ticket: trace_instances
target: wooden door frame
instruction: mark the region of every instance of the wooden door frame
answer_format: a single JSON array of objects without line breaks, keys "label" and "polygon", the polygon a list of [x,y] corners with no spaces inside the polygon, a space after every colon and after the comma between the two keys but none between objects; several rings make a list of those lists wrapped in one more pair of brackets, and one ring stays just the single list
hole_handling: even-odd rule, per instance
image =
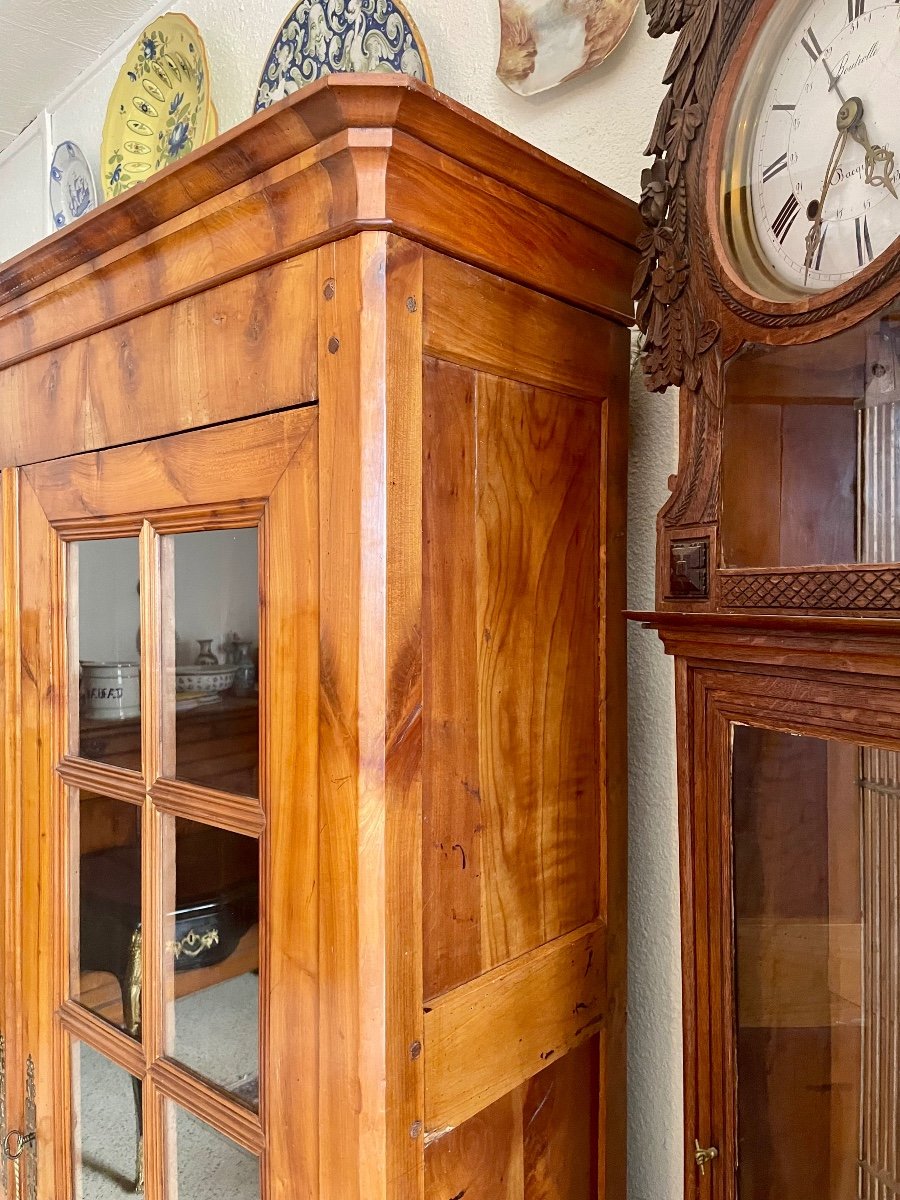
[{"label": "wooden door frame", "polygon": [[[318,828],[318,411],[310,406],[237,423],[4,472],[5,531],[21,554],[13,587],[7,582],[7,663],[13,648],[22,670],[12,672],[20,690],[15,747],[5,749],[22,781],[7,814],[23,823],[18,845],[23,865],[15,880],[22,973],[14,982],[21,1018],[16,1070],[26,1055],[33,1058],[38,1082],[37,1149],[39,1195],[59,1200],[72,1189],[70,1038],[85,1040],[144,1081],[147,1200],[164,1196],[163,1143],[166,1133],[165,1100],[175,1101],[261,1157],[261,1195],[268,1200],[315,1192],[317,1165],[317,1078]],[[163,854],[163,822],[173,812],[259,838],[262,852],[260,919],[268,929],[260,962],[261,996],[290,996],[290,1004],[260,1005],[261,1070],[270,1042],[275,1046],[257,1116],[213,1087],[198,1088],[187,1069],[162,1056],[164,907],[162,883],[150,872]],[[260,800],[215,792],[162,777],[160,700],[165,657],[154,616],[161,592],[161,534],[256,525],[260,528],[260,638],[267,651],[260,661]],[[144,1043],[140,1045],[69,999],[68,788],[133,784],[143,789]],[[142,677],[143,777],[69,756],[66,699],[74,686],[67,643],[66,543],[88,537],[120,537],[139,533],[142,577]],[[285,879],[306,880],[305,904],[295,904]],[[287,1122],[269,1118],[289,1103],[299,1119]],[[297,1023],[309,1036],[297,1047]]]},{"label": "wooden door frame", "polygon": [[[864,688],[852,662],[839,669],[798,669],[783,665],[783,647],[774,639],[754,663],[727,658],[719,650],[713,659],[676,654],[679,826],[681,869],[685,1134],[685,1200],[740,1200],[737,1189],[737,1032],[733,898],[731,768],[731,741],[733,724],[900,751],[900,677],[868,673]],[[695,1163],[695,1139],[702,1147],[717,1146],[721,1156],[701,1178]],[[682,642],[681,633],[661,627],[669,648]]]}]

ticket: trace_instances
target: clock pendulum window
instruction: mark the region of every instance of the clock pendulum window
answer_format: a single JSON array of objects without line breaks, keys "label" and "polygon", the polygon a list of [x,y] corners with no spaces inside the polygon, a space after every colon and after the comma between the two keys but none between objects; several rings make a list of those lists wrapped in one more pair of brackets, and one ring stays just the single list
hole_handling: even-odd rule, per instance
[{"label": "clock pendulum window", "polygon": [[680,463],[659,522],[656,606],[633,616],[658,631],[676,664],[684,971],[686,1196],[733,1200],[881,1200],[900,1195],[900,168],[900,5],[860,0],[747,0],[729,7],[712,0],[683,5],[650,0],[650,34],[681,33],[651,146],[641,205],[646,227],[635,289],[647,380],[653,389],[680,388]]}]

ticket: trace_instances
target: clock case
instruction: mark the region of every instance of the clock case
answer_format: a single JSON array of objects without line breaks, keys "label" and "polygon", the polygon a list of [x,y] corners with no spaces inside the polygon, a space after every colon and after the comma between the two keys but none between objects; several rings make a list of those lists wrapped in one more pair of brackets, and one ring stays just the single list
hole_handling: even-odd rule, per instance
[{"label": "clock case", "polygon": [[654,161],[642,176],[640,261],[634,288],[637,320],[643,334],[643,367],[651,391],[681,388],[679,470],[658,524],[657,609],[753,614],[776,612],[872,615],[900,609],[900,572],[894,563],[861,572],[857,564],[802,562],[801,579],[791,579],[780,562],[774,570],[725,565],[719,544],[728,363],[747,345],[786,346],[813,343],[857,326],[885,308],[900,295],[900,240],[851,280],[830,290],[779,303],[748,290],[731,263],[719,221],[720,158],[733,96],[759,30],[774,6],[773,1],[722,3],[718,0],[648,1],[650,34],[679,33],[665,77],[668,88],[647,151]]},{"label": "clock case", "polygon": [[[866,329],[900,298],[900,239],[848,283],[782,304],[755,294],[738,278],[726,251],[719,222],[721,149],[743,65],[774,3],[769,0],[647,0],[650,35],[678,34],[663,82],[668,86],[647,150],[652,162],[642,175],[640,261],[633,288],[646,382],[651,391],[679,388],[679,466],[657,524],[656,611],[629,614],[657,631],[675,660],[681,884],[685,1101],[685,1196],[696,1200],[865,1199],[900,1194],[898,1073],[885,1065],[900,1047],[900,871],[900,555],[889,550],[876,562],[860,561],[859,521],[839,532],[832,499],[847,488],[847,463],[858,458],[862,408],[837,389],[818,413],[810,401],[817,370],[866,349]],[[834,1081],[797,1080],[805,1058],[791,1059],[784,1029],[770,1036],[754,1060],[744,1058],[742,1014],[751,983],[739,997],[737,965],[747,878],[740,879],[748,820],[757,824],[755,902],[763,912],[774,859],[783,880],[791,876],[790,830],[764,827],[771,814],[786,814],[794,791],[811,788],[816,771],[832,782],[807,798],[806,817],[827,827],[823,853],[879,871],[878,919],[892,956],[882,973],[886,1046],[873,1068],[867,1056],[853,1079],[863,1144],[850,1146],[853,1185],[823,1176],[835,1160]],[[837,778],[864,798],[865,776],[880,772],[876,790],[893,804],[888,837],[862,820],[839,841],[831,786]],[[754,360],[770,364],[777,394],[768,397],[771,425],[734,422],[735,394],[752,379]],[[787,953],[755,962],[757,984],[807,960]],[[750,528],[776,531],[750,554],[729,553]],[[764,1135],[747,1134],[747,1103],[773,1117]],[[831,1119],[809,1120],[811,1097],[831,1093]],[[852,427],[828,439],[826,406]],[[788,553],[786,527],[799,508],[801,529]],[[871,972],[871,961],[853,961],[849,974]],[[745,1068],[763,1062],[764,1085]],[[779,776],[781,796],[768,785]],[[797,421],[791,445],[785,430]],[[889,454],[898,441],[888,430]]]}]

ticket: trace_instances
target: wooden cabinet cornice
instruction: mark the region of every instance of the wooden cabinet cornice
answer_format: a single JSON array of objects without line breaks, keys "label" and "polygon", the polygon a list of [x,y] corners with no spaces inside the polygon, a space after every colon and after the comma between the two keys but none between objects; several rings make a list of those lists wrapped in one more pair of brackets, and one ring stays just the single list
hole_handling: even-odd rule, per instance
[{"label": "wooden cabinet cornice", "polygon": [[[625,471],[635,206],[425,87],[397,78],[331,76],[245,124],[0,268],[0,431],[5,759],[0,869],[4,908],[0,1038],[5,1038],[7,1128],[31,1134],[21,1167],[41,1200],[89,1194],[92,1061],[131,1077],[147,1200],[163,1200],[193,1158],[181,1145],[184,1112],[226,1137],[222,1153],[259,1181],[235,1200],[478,1200],[619,1200],[625,1189],[626,762],[624,733]],[[258,1079],[194,1061],[183,1033],[185,1002],[203,1009],[210,987],[259,992]],[[186,636],[227,641],[230,629],[259,642],[259,697],[187,712],[174,691]],[[115,726],[79,706],[79,666],[135,658],[138,588],[141,715]],[[248,585],[256,601],[252,633],[223,615]],[[179,854],[212,868],[191,886],[177,874]],[[187,570],[200,561],[239,564],[224,579]],[[246,1008],[230,1021],[228,1044],[256,1013]]]},{"label": "wooden cabinet cornice", "polygon": [[366,230],[390,231],[551,295],[630,324],[633,318],[630,290],[638,223],[634,205],[421,84],[387,77],[331,75],[256,117],[7,263],[0,271],[0,367],[9,366],[256,271],[272,267],[313,247]]}]

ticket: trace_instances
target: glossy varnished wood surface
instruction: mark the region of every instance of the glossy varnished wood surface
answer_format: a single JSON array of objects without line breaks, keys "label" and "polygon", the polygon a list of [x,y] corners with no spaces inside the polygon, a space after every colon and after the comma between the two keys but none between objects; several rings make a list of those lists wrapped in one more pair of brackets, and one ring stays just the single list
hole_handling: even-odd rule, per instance
[{"label": "glossy varnished wood surface", "polygon": [[310,402],[315,399],[314,256],[309,255],[218,287],[28,359],[1,372],[0,453],[4,464],[31,462],[146,439]]},{"label": "glossy varnished wood surface", "polygon": [[[0,272],[0,291],[10,298],[0,306],[0,367],[9,366],[119,325],[207,289],[265,269],[323,243],[370,227],[389,229],[546,292],[629,323],[635,216],[631,203],[530,148],[421,85],[394,79],[358,80],[330,76],[192,156],[11,263]],[[469,215],[465,224],[455,218],[463,210]]]},{"label": "glossy varnished wood surface", "polygon": [[[859,1126],[848,1105],[859,1088],[860,890],[851,843],[860,836],[858,806],[859,744],[900,750],[900,622],[876,619],[647,613],[638,615],[656,629],[675,658],[684,985],[686,1197],[741,1200],[734,1170],[738,1152],[738,1061],[743,1062],[742,1086],[766,1098],[766,1104],[743,1114],[742,1135],[752,1140],[759,1170],[761,1148],[775,1195],[786,1189],[800,1195],[832,1194],[829,1160],[855,1161]],[[746,773],[742,788],[759,788],[760,797],[731,797],[733,723],[746,727],[743,740],[766,747],[782,734],[792,734],[776,762],[769,753],[764,774]],[[742,862],[741,833],[735,821],[767,823],[777,831],[780,870]],[[828,812],[802,798],[802,791],[825,765],[817,761],[828,748]],[[693,1163],[694,1140],[719,1148],[720,1162],[702,1178]],[[791,860],[783,832],[792,812],[803,835],[804,858]],[[847,821],[841,877],[821,842],[826,821],[831,845],[842,845],[838,821]],[[826,897],[809,893],[810,856],[827,875]],[[735,985],[735,940],[754,965],[753,973]],[[735,924],[734,902],[761,906],[758,917]],[[816,984],[826,960],[832,976],[826,1010]],[[816,1169],[803,1169],[796,1146],[812,1146]],[[810,1103],[796,1105],[798,1081]],[[840,780],[851,795],[850,813],[840,791]],[[791,775],[786,753],[800,758]],[[805,872],[807,893],[799,894]],[[766,906],[780,914],[775,923]]]},{"label": "glossy varnished wood surface", "polygon": [[[634,206],[409,80],[324,80],[0,270],[0,437],[4,506],[5,706],[22,731],[3,759],[7,792],[42,796],[36,812],[16,803],[6,812],[7,943],[17,980],[4,988],[5,1004],[39,996],[10,1022],[13,1072],[33,1052],[40,1082],[41,1200],[69,1200],[70,1037],[82,1038],[143,1080],[150,1200],[163,1200],[169,1177],[166,1107],[173,1100],[260,1156],[270,1200],[447,1200],[459,1194],[505,1200],[618,1200],[625,1188],[624,466]],[[263,1089],[258,1117],[165,1056],[172,990],[163,947],[173,879],[155,876],[145,892],[144,1048],[69,999],[66,787],[122,798],[142,819],[145,876],[171,848],[173,815],[260,840]],[[154,612],[173,601],[167,534],[260,525],[262,736],[258,798],[171,778],[168,716],[159,699],[173,651],[151,628]],[[78,662],[65,652],[64,540],[139,536],[142,568],[142,772],[80,759],[64,714]],[[17,560],[23,520],[29,529],[24,570]]]},{"label": "glossy varnished wood surface", "polygon": [[554,159],[422,83],[407,77],[329,75],[263,114],[259,114],[94,213],[64,236],[55,235],[6,264],[0,273],[0,301],[19,295],[111,248],[186,213],[354,127],[374,130],[395,129],[489,177],[506,179],[531,199],[574,214],[580,221],[632,248],[640,226],[635,206],[610,189]]},{"label": "glossy varnished wood surface", "polygon": [[[425,451],[435,466],[426,483],[425,535],[427,544],[426,695],[425,763],[429,781],[424,812],[425,994],[431,998],[598,916],[601,862],[599,834],[597,688],[600,426],[598,407],[431,360],[426,367]],[[457,632],[451,643],[442,632],[449,626]],[[439,469],[444,462],[461,476]]]},{"label": "glossy varnished wood surface", "polygon": [[[541,1071],[552,1059],[564,1057],[596,1033],[606,1013],[606,960],[605,929],[600,923],[543,945],[428,1003],[424,1026],[427,1046],[425,1090],[426,1108],[426,1138],[432,1141],[461,1125]],[[472,1045],[481,1048],[475,1059],[467,1052]],[[511,1030],[516,1029],[515,1039],[508,1038]]]},{"label": "glossy varnished wood surface", "polygon": [[[162,1196],[168,1158],[163,1103],[174,1101],[263,1158],[272,1177],[301,1183],[305,1196],[317,1191],[316,1143],[310,1122],[284,1122],[279,1115],[286,1102],[316,1111],[316,1075],[308,1066],[316,1046],[318,913],[308,896],[316,894],[318,821],[316,804],[283,805],[283,795],[315,796],[316,745],[312,679],[317,677],[316,410],[307,408],[143,444],[137,460],[133,446],[54,462],[13,474],[21,499],[21,605],[31,642],[22,639],[23,763],[30,780],[19,866],[24,926],[19,1000],[26,1024],[21,1037],[35,1063],[39,1197],[70,1195],[72,1149],[67,1133],[73,1110],[69,1036],[84,1039],[145,1084],[147,1194]],[[276,586],[262,613],[270,655],[262,683],[267,735],[259,801],[164,778],[164,721],[161,707],[164,649],[158,637],[162,572],[158,533],[259,523],[267,581]],[[172,911],[171,817],[204,821],[264,841],[266,873],[262,888],[261,919],[267,932],[260,957],[261,986],[267,996],[261,1039],[268,1088],[257,1116],[232,1097],[205,1086],[168,1056],[173,994],[168,991],[165,914]],[[69,744],[68,661],[64,648],[67,587],[63,568],[66,537],[107,536],[133,531],[135,512],[144,514],[139,530],[143,563],[142,776],[111,765],[66,758],[62,772],[53,770]],[[69,830],[67,785],[87,785],[140,806],[143,829],[143,1046],[103,1022],[70,999],[72,916],[66,885],[70,855],[77,850],[77,831]],[[249,480],[256,471],[258,499],[246,503]],[[299,904],[294,889],[301,880],[307,904]],[[309,697],[306,720],[296,697]],[[298,1013],[305,1036],[296,1037]]]}]

